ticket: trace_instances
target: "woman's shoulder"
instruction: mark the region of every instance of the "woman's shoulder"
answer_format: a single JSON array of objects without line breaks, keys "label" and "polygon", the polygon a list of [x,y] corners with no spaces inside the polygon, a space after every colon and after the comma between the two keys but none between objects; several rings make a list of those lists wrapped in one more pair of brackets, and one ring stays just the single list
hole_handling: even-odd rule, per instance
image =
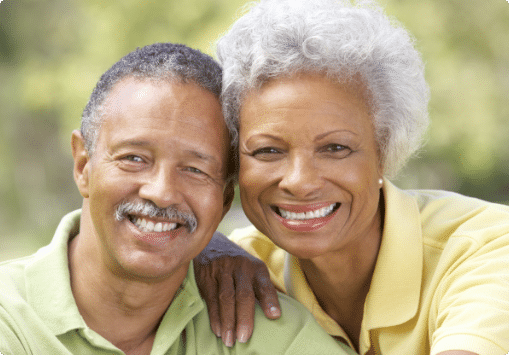
[{"label": "woman's shoulder", "polygon": [[460,211],[464,211],[489,208],[498,209],[507,213],[509,213],[509,206],[504,204],[496,203],[483,200],[477,198],[464,195],[452,191],[440,190],[423,189],[419,190],[401,190],[415,198],[418,204],[421,209],[440,206],[442,208],[451,208]]},{"label": "woman's shoulder", "polygon": [[461,238],[466,239],[480,246],[495,241],[502,242],[509,237],[509,206],[486,201],[452,192],[437,190],[410,190],[405,192],[413,196],[417,202],[424,238],[449,241],[453,238]]}]

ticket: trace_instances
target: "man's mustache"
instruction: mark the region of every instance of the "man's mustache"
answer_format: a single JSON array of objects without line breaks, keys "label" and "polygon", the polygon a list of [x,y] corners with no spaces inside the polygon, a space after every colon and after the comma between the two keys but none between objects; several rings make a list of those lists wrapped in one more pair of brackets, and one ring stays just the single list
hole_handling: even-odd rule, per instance
[{"label": "man's mustache", "polygon": [[160,208],[150,201],[138,202],[125,202],[120,203],[115,212],[115,218],[120,222],[130,214],[133,214],[143,216],[147,216],[153,218],[157,217],[172,220],[176,220],[185,225],[189,233],[193,233],[197,227],[197,219],[193,213],[181,211],[177,208],[173,206],[170,206],[166,208]]}]

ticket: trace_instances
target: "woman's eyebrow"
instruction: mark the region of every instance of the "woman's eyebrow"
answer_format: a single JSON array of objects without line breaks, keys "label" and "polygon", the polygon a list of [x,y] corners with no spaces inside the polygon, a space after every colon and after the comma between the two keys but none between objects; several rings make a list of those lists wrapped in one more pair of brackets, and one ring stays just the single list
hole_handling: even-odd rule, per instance
[{"label": "woman's eyebrow", "polygon": [[330,131],[320,134],[315,137],[315,141],[318,140],[322,139],[326,137],[331,134],[338,133],[346,133],[344,132],[358,136],[359,134],[353,131],[346,129],[339,129],[341,130],[336,130]]}]

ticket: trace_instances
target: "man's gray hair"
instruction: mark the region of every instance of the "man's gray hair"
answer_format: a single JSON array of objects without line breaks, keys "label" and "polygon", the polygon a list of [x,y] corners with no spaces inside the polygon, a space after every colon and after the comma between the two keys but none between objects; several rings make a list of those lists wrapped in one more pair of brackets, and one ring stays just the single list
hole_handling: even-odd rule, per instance
[{"label": "man's gray hair", "polygon": [[428,112],[429,90],[424,77],[424,66],[419,54],[414,47],[414,40],[405,29],[386,16],[381,8],[371,1],[358,1],[355,5],[347,0],[262,0],[250,7],[249,12],[242,16],[218,42],[217,51],[218,58],[223,67],[223,109],[226,120],[234,122],[239,129],[239,114],[243,97],[251,90],[260,88],[265,82],[275,78],[289,76],[299,73],[324,73],[330,80],[345,84],[358,77],[366,87],[380,154],[382,171],[385,176],[394,177],[411,155],[420,147],[423,135],[428,125]]}]

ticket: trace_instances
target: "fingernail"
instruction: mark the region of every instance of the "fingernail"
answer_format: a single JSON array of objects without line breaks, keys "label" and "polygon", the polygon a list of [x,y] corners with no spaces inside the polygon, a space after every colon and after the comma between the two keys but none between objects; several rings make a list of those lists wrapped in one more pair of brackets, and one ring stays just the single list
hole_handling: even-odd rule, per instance
[{"label": "fingernail", "polygon": [[237,335],[237,340],[241,343],[246,343],[248,339],[248,331],[247,327],[243,326],[240,326]]},{"label": "fingernail", "polygon": [[221,338],[221,333],[220,329],[219,329],[216,327],[215,327],[212,329],[213,333],[217,336],[215,337]]},{"label": "fingernail", "polygon": [[279,309],[277,307],[273,306],[269,308],[269,310],[272,315],[275,316],[279,315],[280,313]]},{"label": "fingernail", "polygon": [[225,345],[228,347],[232,347],[233,345],[233,334],[231,330],[230,330],[226,332],[225,341]]}]

